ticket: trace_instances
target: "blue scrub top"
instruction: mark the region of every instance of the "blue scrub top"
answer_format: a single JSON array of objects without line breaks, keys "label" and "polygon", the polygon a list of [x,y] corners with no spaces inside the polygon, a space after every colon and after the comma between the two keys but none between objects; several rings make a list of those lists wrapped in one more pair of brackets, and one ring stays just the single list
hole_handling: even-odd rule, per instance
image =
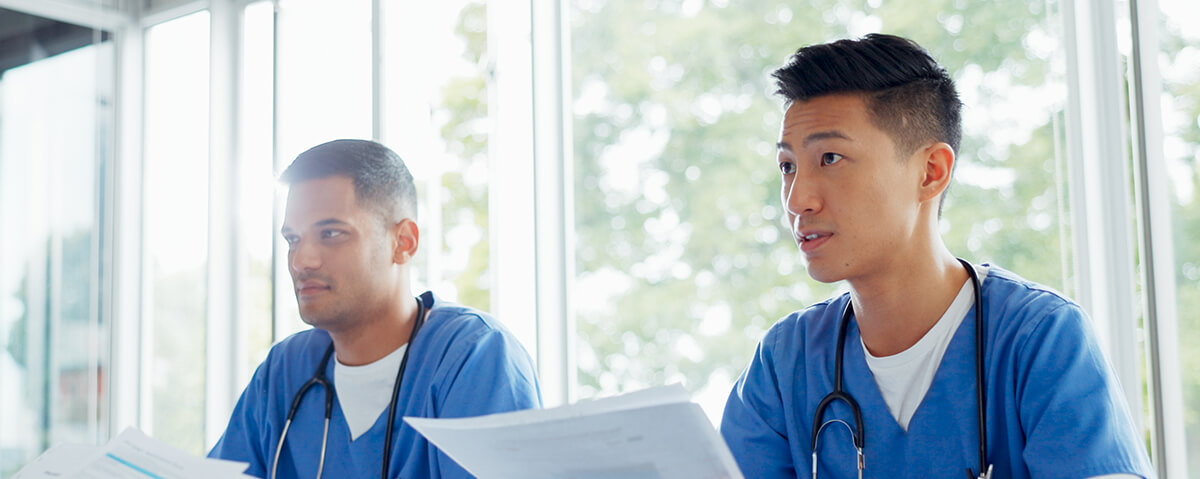
[{"label": "blue scrub top", "polygon": [[[468,473],[403,421],[404,416],[449,418],[474,416],[541,407],[540,390],[529,355],[510,332],[492,317],[477,310],[437,299],[413,342],[397,405],[389,478],[470,478]],[[251,463],[246,473],[262,478],[268,475],[293,396],[312,376],[332,338],[323,330],[311,329],[290,336],[272,348],[266,360],[258,368],[237,404],[224,434],[208,456]],[[387,413],[386,409],[371,428],[353,442],[340,404],[335,396],[330,425],[323,478],[377,478],[380,474]],[[317,473],[324,419],[324,389],[318,386],[309,389],[289,430],[278,467],[278,478],[314,478]],[[334,362],[330,360],[325,374],[333,379]]]},{"label": "blue scrub top", "polygon": [[[1080,478],[1119,473],[1153,477],[1145,447],[1134,427],[1120,388],[1093,335],[1089,321],[1077,305],[1046,288],[993,265],[982,284],[985,331],[985,361],[987,404],[988,456],[996,478]],[[849,293],[789,315],[770,329],[728,399],[720,430],[747,479],[808,477],[812,472],[811,428],[817,404],[833,389],[837,332]],[[864,477],[963,477],[967,468],[978,469],[978,438],[974,306],[952,338],[926,396],[916,410],[906,433],[892,416],[865,361],[858,325],[852,318],[847,331],[844,364],[844,389],[859,402],[865,424]],[[821,433],[818,478],[856,477],[856,453],[848,429],[833,424]],[[837,418],[855,424],[849,407],[839,400],[826,409],[825,421]]]}]

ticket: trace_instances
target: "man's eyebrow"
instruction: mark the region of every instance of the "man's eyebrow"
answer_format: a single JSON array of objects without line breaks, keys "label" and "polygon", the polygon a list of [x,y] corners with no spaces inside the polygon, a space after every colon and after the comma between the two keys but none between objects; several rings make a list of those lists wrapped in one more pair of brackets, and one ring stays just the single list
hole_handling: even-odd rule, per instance
[{"label": "man's eyebrow", "polygon": [[344,221],[334,218],[325,219],[317,222],[313,226],[319,226],[340,225],[346,225],[350,224]]},{"label": "man's eyebrow", "polygon": [[[819,141],[833,138],[845,140],[852,140],[848,135],[838,130],[832,130],[830,131],[818,132],[810,134],[803,140],[802,145],[804,147],[808,147],[811,143]],[[791,144],[787,142],[778,142],[776,146],[778,151],[782,151],[793,152],[793,148]]]},{"label": "man's eyebrow", "polygon": [[[347,225],[350,223],[334,218],[329,218],[317,222],[313,226],[322,227],[320,226],[339,225]],[[290,227],[285,225],[281,229],[280,233],[284,235],[294,232]]]},{"label": "man's eyebrow", "polygon": [[832,130],[828,131],[818,132],[808,135],[803,141],[803,146],[806,147],[815,142],[828,139],[833,139],[852,140],[848,135],[838,130]]}]

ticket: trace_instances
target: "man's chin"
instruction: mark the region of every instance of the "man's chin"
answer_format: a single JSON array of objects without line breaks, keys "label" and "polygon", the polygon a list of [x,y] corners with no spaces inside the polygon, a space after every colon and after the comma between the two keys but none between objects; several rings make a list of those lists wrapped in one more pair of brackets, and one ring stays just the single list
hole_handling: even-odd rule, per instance
[{"label": "man's chin", "polygon": [[811,278],[819,282],[828,284],[837,282],[846,279],[841,271],[834,271],[821,265],[817,265],[806,261],[805,268]]},{"label": "man's chin", "polygon": [[300,314],[301,320],[308,325],[321,329],[327,329],[327,326],[336,323],[335,316],[322,308],[308,307],[300,307]]}]

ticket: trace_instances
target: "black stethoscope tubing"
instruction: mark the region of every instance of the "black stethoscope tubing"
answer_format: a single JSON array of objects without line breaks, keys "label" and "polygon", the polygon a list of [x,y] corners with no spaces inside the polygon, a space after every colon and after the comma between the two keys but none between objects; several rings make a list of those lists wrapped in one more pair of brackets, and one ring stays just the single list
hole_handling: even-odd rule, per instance
[{"label": "black stethoscope tubing", "polygon": [[[859,454],[859,466],[860,474],[864,466],[862,454],[865,444],[862,411],[855,399],[843,389],[843,363],[845,339],[849,321],[853,314],[852,302],[848,301],[844,309],[838,333],[836,352],[833,390],[820,401],[815,412],[812,426],[811,451],[813,455],[813,472],[815,478],[818,435],[825,424],[823,420],[825,410],[833,401],[841,400],[849,406],[854,416],[855,426],[852,431],[853,442]],[[979,451],[979,473],[985,477],[990,470],[986,463],[987,447],[986,416],[986,394],[984,362],[984,346],[983,313],[981,285],[974,267],[968,262],[962,259],[958,259],[967,272],[971,280],[975,297],[974,313],[975,323],[977,414],[979,433],[978,443]],[[968,477],[977,477],[967,468]]]},{"label": "black stethoscope tubing", "polygon": [[[333,405],[334,387],[332,381],[324,374],[334,350],[332,342],[327,348],[313,376],[300,389],[294,397],[283,428],[274,458],[270,478],[275,479],[280,454],[290,426],[308,390],[315,386],[321,386],[325,391],[324,418],[324,429],[319,463],[316,478],[320,479],[323,469],[328,429]],[[425,319],[426,313],[432,306],[432,295],[428,292],[417,298],[418,310],[412,328],[408,342],[398,369],[389,404],[382,461],[381,478],[387,479],[392,446],[394,422],[399,393],[413,343]]]}]

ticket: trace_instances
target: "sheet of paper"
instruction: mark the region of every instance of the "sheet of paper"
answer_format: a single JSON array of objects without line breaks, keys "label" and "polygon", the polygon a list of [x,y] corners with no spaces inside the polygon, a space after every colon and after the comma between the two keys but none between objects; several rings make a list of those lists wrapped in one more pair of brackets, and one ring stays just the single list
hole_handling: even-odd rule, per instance
[{"label": "sheet of paper", "polygon": [[98,446],[71,444],[62,444],[50,448],[33,461],[29,463],[11,479],[32,479],[65,478],[66,474],[76,469],[81,461],[88,461],[101,453],[103,446]]},{"label": "sheet of paper", "polygon": [[129,428],[113,439],[106,445],[101,447],[69,445],[56,446],[25,467],[16,477],[23,479],[61,478],[66,479],[190,479],[213,478],[239,478],[250,477],[243,474],[248,464],[238,462],[210,459],[189,454],[151,438],[137,429]]},{"label": "sheet of paper", "polygon": [[743,478],[724,442],[698,405],[688,402],[686,392],[680,386],[667,386],[621,396],[552,409],[525,411],[472,418],[451,419],[405,418],[407,422],[448,455],[473,474],[482,479],[737,479]]}]

